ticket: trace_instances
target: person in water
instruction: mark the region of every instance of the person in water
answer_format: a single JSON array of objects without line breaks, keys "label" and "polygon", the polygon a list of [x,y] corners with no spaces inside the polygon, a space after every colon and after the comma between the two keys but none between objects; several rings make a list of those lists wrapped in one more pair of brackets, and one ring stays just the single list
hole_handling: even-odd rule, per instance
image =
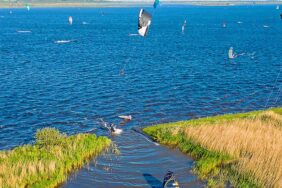
[{"label": "person in water", "polygon": [[164,178],[162,187],[165,188],[179,188],[179,184],[176,180],[173,172],[172,171],[168,171],[165,176]]},{"label": "person in water", "polygon": [[111,129],[109,129],[111,133],[115,133],[116,129],[113,123],[112,125],[111,123],[110,128]]}]

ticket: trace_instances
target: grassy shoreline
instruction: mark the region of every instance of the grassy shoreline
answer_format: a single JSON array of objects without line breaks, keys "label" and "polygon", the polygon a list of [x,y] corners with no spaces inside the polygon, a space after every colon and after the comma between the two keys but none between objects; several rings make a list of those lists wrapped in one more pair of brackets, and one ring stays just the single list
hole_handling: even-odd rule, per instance
[{"label": "grassy shoreline", "polygon": [[97,137],[93,134],[80,134],[69,136],[64,135],[57,130],[52,128],[45,128],[36,132],[36,143],[33,145],[28,145],[20,146],[8,151],[0,151],[0,187],[5,187],[9,188],[16,187],[56,187],[62,183],[67,179],[67,175],[72,171],[81,167],[92,158],[97,156],[110,147],[111,142],[112,141],[105,137]]},{"label": "grassy shoreline", "polygon": [[[96,2],[74,2],[76,1],[70,2],[40,2],[35,1],[31,2],[28,2],[32,9],[33,8],[88,8],[110,8],[133,7],[152,7],[152,2],[140,1],[131,2],[127,1],[112,1],[104,2],[106,1]],[[163,2],[162,1],[162,5],[178,5],[211,6],[221,6],[244,5],[277,5],[282,4],[282,1],[276,1],[278,2],[270,1],[239,1],[241,2],[235,1],[175,1],[173,2],[167,1]],[[25,8],[25,3],[10,4],[9,2],[1,2],[0,0],[0,8]]]},{"label": "grassy shoreline", "polygon": [[183,152],[194,158],[197,161],[193,171],[203,180],[206,180],[209,187],[223,187],[230,183],[236,187],[278,187],[282,185],[282,178],[281,180],[282,171],[279,167],[282,165],[282,161],[281,157],[282,153],[282,108],[276,108],[272,109],[238,114],[230,114],[193,120],[157,125],[144,128],[143,131],[159,143],[178,148]]}]

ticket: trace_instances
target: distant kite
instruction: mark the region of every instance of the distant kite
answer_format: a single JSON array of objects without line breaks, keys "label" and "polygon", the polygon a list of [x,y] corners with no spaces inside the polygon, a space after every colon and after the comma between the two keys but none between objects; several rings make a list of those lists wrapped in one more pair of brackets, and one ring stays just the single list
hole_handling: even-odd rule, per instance
[{"label": "distant kite", "polygon": [[145,37],[148,32],[150,24],[151,24],[152,16],[147,12],[143,9],[141,9],[139,14],[138,25],[138,32],[141,36]]},{"label": "distant kite", "polygon": [[25,6],[28,12],[29,10],[30,12],[30,8],[29,4],[26,4]]},{"label": "distant kite", "polygon": [[159,4],[159,0],[155,0],[153,5],[154,9],[155,7],[156,9]]}]

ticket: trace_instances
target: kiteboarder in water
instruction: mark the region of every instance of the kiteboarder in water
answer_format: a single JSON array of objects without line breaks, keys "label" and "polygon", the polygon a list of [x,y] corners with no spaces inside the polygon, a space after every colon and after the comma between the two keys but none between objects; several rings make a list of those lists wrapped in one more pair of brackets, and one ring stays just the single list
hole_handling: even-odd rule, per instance
[{"label": "kiteboarder in water", "polygon": [[122,133],[122,129],[115,128],[117,127],[113,124],[110,124],[102,120],[104,119],[101,119],[101,120],[102,127],[104,130],[108,130],[109,131],[111,135],[118,135]]},{"label": "kiteboarder in water", "polygon": [[177,182],[173,172],[169,171],[168,171],[165,176],[163,182],[163,188],[179,188],[179,183]]}]

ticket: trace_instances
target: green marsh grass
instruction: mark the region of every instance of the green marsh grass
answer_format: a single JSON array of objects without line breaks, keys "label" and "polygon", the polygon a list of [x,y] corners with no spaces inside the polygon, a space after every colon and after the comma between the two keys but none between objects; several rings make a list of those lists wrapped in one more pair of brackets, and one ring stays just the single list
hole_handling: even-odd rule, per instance
[{"label": "green marsh grass", "polygon": [[112,141],[105,137],[97,137],[93,134],[80,134],[69,136],[61,133],[57,130],[52,128],[44,128],[36,132],[36,143],[32,145],[28,145],[20,146],[8,151],[0,151],[0,187],[10,188],[19,187],[56,187],[67,179],[67,176],[72,170],[80,168],[90,159],[97,156],[110,147]]}]

